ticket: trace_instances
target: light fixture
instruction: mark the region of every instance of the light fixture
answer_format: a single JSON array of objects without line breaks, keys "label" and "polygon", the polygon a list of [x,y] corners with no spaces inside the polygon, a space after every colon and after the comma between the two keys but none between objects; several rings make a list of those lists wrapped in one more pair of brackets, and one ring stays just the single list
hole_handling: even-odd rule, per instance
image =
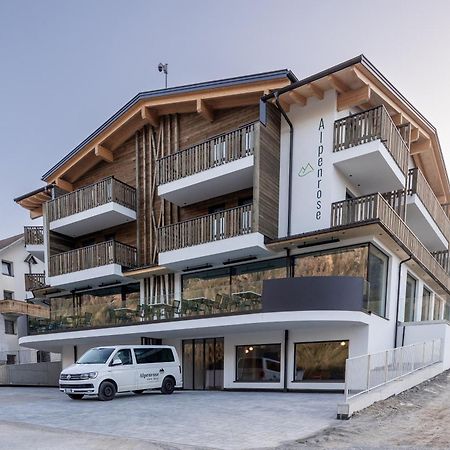
[{"label": "light fixture", "polygon": [[257,257],[252,255],[248,255],[250,256],[236,258],[232,259],[229,259],[223,262],[223,265],[228,265],[230,264],[244,262],[257,259]]},{"label": "light fixture", "polygon": [[249,350],[247,349],[245,349],[245,353],[248,354],[249,352]]},{"label": "light fixture", "polygon": [[168,65],[167,63],[163,64],[164,63],[159,63],[158,66],[158,70],[159,72],[163,72],[165,75],[165,88],[167,88],[167,79],[168,69]]},{"label": "light fixture", "polygon": [[252,346],[248,348],[250,349],[248,350],[253,351],[253,347]]},{"label": "light fixture", "polygon": [[322,245],[326,244],[335,243],[339,242],[339,239],[335,238],[333,238],[329,239],[315,242],[308,242],[297,246],[299,249],[308,247]]},{"label": "light fixture", "polygon": [[184,272],[186,272],[194,270],[198,270],[202,269],[211,268],[212,266],[212,265],[208,263],[206,264],[195,266],[189,267],[189,266],[182,270]]},{"label": "light fixture", "polygon": [[346,346],[346,342],[345,341],[341,341],[340,344],[342,346]]}]

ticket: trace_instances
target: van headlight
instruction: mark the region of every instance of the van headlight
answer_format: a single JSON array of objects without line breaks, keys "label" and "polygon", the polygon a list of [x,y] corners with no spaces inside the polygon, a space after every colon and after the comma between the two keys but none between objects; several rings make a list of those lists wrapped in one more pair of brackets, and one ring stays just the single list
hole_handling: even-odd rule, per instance
[{"label": "van headlight", "polygon": [[97,377],[98,373],[99,372],[88,372],[90,373],[86,373],[80,374],[80,379],[82,380],[91,379],[95,379]]}]

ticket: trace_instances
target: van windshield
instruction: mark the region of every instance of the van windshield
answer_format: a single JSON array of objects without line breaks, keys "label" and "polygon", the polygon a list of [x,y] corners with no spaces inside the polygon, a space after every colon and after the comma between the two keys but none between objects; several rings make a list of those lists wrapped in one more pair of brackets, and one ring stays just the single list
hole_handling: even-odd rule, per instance
[{"label": "van windshield", "polygon": [[114,350],[114,348],[93,348],[84,353],[81,358],[77,362],[77,364],[105,364],[108,359]]}]

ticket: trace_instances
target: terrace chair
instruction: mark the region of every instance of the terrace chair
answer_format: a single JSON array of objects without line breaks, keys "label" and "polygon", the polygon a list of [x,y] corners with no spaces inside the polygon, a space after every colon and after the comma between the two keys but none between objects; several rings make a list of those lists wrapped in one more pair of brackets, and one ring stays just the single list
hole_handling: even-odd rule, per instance
[{"label": "terrace chair", "polygon": [[93,314],[90,312],[85,312],[85,314],[79,318],[79,326],[82,327],[87,327],[91,326]]}]

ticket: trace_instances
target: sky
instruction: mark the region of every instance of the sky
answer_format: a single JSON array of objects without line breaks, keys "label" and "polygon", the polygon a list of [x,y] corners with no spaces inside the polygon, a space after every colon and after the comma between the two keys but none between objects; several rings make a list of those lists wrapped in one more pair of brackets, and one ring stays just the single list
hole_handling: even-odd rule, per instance
[{"label": "sky", "polygon": [[157,68],[159,62],[169,63],[168,84],[172,86],[286,68],[292,69],[299,79],[363,53],[437,128],[446,161],[450,165],[450,129],[449,125],[450,85],[447,80],[450,69],[450,2],[446,0],[376,0],[319,0],[224,0],[220,1],[126,0],[0,0],[0,239],[23,231],[23,225],[40,224],[39,220],[31,221],[28,212],[13,202],[13,198],[42,186],[41,176],[137,93],[164,87],[164,78]]}]

